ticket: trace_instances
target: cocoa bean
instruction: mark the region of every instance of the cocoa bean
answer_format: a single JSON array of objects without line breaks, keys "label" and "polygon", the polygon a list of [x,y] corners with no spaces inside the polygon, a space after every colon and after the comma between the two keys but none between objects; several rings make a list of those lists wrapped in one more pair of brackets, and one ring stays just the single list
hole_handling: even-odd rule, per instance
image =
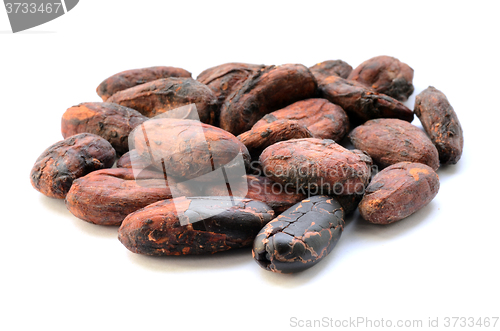
[{"label": "cocoa bean", "polygon": [[171,198],[172,196],[169,186],[172,182],[166,182],[161,172],[142,171],[139,178],[135,178],[133,170],[124,168],[116,168],[114,169],[106,169],[93,172],[74,181],[66,197],[66,205],[68,209],[74,216],[91,223],[102,225],[120,225],[124,218],[131,213],[155,202]]},{"label": "cocoa bean", "polygon": [[308,189],[310,194],[314,195],[320,192],[325,192],[343,195],[362,193],[370,178],[371,168],[371,158],[364,154],[349,151],[332,140],[311,138],[304,139],[297,139],[280,142],[270,146],[264,150],[260,157],[260,161],[265,175],[287,187],[303,188]]},{"label": "cocoa bean", "polygon": [[119,229],[119,239],[131,252],[148,255],[185,255],[214,253],[242,247],[250,246],[259,230],[273,218],[274,212],[265,203],[248,199],[230,199],[218,197],[189,198],[181,197],[155,203],[133,213],[126,217]]},{"label": "cocoa bean", "polygon": [[243,63],[227,63],[207,69],[201,73],[197,78],[197,80],[211,88],[215,96],[217,97],[219,106],[222,105],[226,98],[238,88],[241,83],[257,72],[265,67],[264,65],[259,65]]},{"label": "cocoa bean", "polygon": [[282,109],[273,112],[266,115],[253,126],[252,129],[271,123],[275,121],[285,119],[298,121],[303,125],[312,133],[315,138],[326,139],[331,139],[339,142],[347,133],[349,129],[349,121],[347,115],[341,107],[333,104],[325,99],[314,98],[296,102]]},{"label": "cocoa bean", "polygon": [[105,101],[111,96],[116,93],[123,90],[139,85],[162,78],[177,77],[184,77],[191,78],[191,73],[183,69],[174,67],[156,66],[158,67],[153,67],[129,70],[118,73],[104,80],[96,89],[97,94]]},{"label": "cocoa bean", "polygon": [[318,83],[328,77],[333,75],[338,76],[343,78],[347,78],[353,69],[349,64],[341,60],[329,60],[319,63],[318,63],[313,66],[309,68],[312,73],[315,77]]},{"label": "cocoa bean", "polygon": [[278,120],[270,123],[254,127],[250,130],[241,134],[237,137],[247,148],[252,157],[258,157],[265,148],[278,142],[292,139],[307,138],[313,137],[312,133],[304,126],[300,122],[291,120]]},{"label": "cocoa bean", "polygon": [[365,194],[359,205],[359,210],[362,217],[369,222],[377,224],[387,224],[395,222],[405,218],[414,213],[429,203],[437,194],[440,186],[438,175],[429,166],[419,163],[401,162],[390,166],[379,172],[373,179],[366,189]]},{"label": "cocoa bean", "polygon": [[256,122],[266,114],[284,107],[297,101],[313,97],[316,93],[317,85],[316,80],[307,67],[299,64],[287,64],[279,66],[269,66],[260,70],[244,81],[235,92],[228,96],[221,108],[220,115],[220,127],[227,131],[237,135],[249,130]]},{"label": "cocoa bean", "polygon": [[136,110],[148,117],[152,117],[186,105],[195,104],[200,119],[203,123],[216,124],[218,117],[218,112],[217,99],[209,87],[190,78],[167,78],[153,81],[124,90],[116,93],[107,100]]},{"label": "cocoa bean", "polygon": [[382,168],[403,161],[424,163],[435,170],[439,167],[439,160],[437,150],[425,133],[417,127],[407,122],[397,119],[378,119],[368,121],[363,125],[357,127],[348,135],[353,145],[358,149],[365,151],[373,160],[377,164]]},{"label": "cocoa bean", "polygon": [[464,143],[462,127],[454,110],[444,93],[431,86],[429,87],[416,96],[414,112],[419,118],[423,127],[436,147],[439,154],[439,159],[442,164],[456,164],[461,157]]},{"label": "cocoa bean", "polygon": [[255,239],[252,254],[257,263],[263,268],[270,271],[280,273],[292,273],[302,271],[315,265],[330,253],[340,238],[344,225],[343,212],[339,203],[330,197],[324,196],[313,196],[298,203],[264,226]]},{"label": "cocoa bean", "polygon": [[152,165],[146,160],[140,157],[140,156],[135,149],[132,150],[124,154],[117,160],[116,165],[117,168],[128,168],[145,169]]},{"label": "cocoa bean", "polygon": [[[169,119],[154,119],[143,123],[133,131],[132,138],[133,145],[140,157],[166,174],[182,181],[200,177],[224,166],[224,168],[228,176],[233,173],[232,170],[243,165],[236,156],[240,155],[245,167],[249,165],[250,157],[247,148],[233,135],[219,128],[191,120]],[[238,176],[244,175],[238,172]]]},{"label": "cocoa bean", "polygon": [[362,63],[351,72],[347,79],[356,81],[369,87],[380,93],[385,94],[399,101],[406,101],[415,89],[412,83],[413,77],[413,69],[406,64],[393,57],[387,56],[377,56]]},{"label": "cocoa bean", "polygon": [[149,119],[133,109],[110,103],[93,102],[91,103],[83,103],[68,109],[63,115],[61,123],[61,131],[64,138],[80,133],[92,133],[101,136],[109,142],[117,152],[121,154],[128,151],[128,135],[135,127]]},{"label": "cocoa bean", "polygon": [[54,144],[45,150],[37,159],[31,171],[30,176],[31,183],[34,188],[46,196],[59,199],[64,199],[74,180],[80,177],[84,176],[93,171],[112,167],[115,160],[115,151],[108,141],[96,135],[88,133],[82,133],[67,138]]},{"label": "cocoa bean", "polygon": [[386,95],[381,94],[366,86],[355,81],[345,79],[335,76],[330,76],[321,81],[318,88],[322,96],[332,102],[342,107],[346,112],[352,122],[363,122],[371,119],[380,118],[398,118],[410,122],[412,121],[414,116],[412,111],[399,101]]}]

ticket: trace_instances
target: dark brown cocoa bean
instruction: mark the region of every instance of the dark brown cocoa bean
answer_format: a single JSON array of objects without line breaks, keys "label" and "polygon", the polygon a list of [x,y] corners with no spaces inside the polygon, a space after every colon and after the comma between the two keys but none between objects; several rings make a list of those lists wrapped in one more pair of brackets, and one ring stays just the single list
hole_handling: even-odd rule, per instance
[{"label": "dark brown cocoa bean", "polygon": [[259,230],[273,218],[274,214],[272,209],[262,202],[249,199],[230,199],[219,197],[189,198],[181,197],[155,203],[129,215],[123,222],[119,230],[119,239],[131,252],[148,255],[188,255],[214,253],[242,247],[250,246]]},{"label": "dark brown cocoa bean", "polygon": [[135,127],[149,119],[133,109],[111,103],[91,102],[93,103],[84,103],[71,107],[63,114],[61,124],[61,131],[64,138],[80,133],[92,133],[101,136],[109,142],[117,152],[121,154],[128,151],[128,135]]},{"label": "dark brown cocoa bean", "polygon": [[155,119],[145,122],[135,129],[132,134],[134,147],[141,158],[153,165],[159,170],[180,180],[187,180],[200,177],[224,166],[228,175],[232,173],[231,168],[241,166],[236,156],[241,155],[245,167],[250,163],[250,156],[246,147],[233,135],[219,128],[191,120],[167,119]]},{"label": "dark brown cocoa bean", "polygon": [[31,171],[30,178],[32,186],[41,193],[49,197],[60,199],[64,199],[74,180],[96,170],[113,167],[115,159],[115,151],[108,141],[96,135],[88,133],[81,133],[67,138],[52,145],[41,154],[36,161]]},{"label": "dark brown cocoa bean", "polygon": [[328,77],[333,75],[338,76],[343,78],[347,78],[353,69],[349,64],[341,60],[329,60],[319,63],[318,63],[313,66],[309,68],[312,73],[315,77],[318,83]]},{"label": "dark brown cocoa bean", "polygon": [[255,73],[265,67],[264,65],[259,65],[243,63],[227,63],[207,69],[201,73],[197,78],[197,80],[211,88],[215,96],[217,97],[219,106],[222,105],[226,98],[237,89],[239,85]]},{"label": "dark brown cocoa bean", "polygon": [[240,134],[251,129],[254,124],[266,114],[284,107],[297,101],[313,97],[316,93],[317,85],[316,80],[307,67],[299,64],[287,64],[279,66],[268,66],[258,71],[242,83],[236,91],[227,97],[221,108],[220,115],[220,127],[236,135]]},{"label": "dark brown cocoa bean", "polygon": [[345,110],[352,122],[363,122],[371,119],[380,118],[398,118],[410,122],[413,120],[413,112],[397,100],[386,95],[381,94],[366,86],[355,81],[345,79],[335,76],[330,76],[319,83],[319,90],[323,97],[340,106]]},{"label": "dark brown cocoa bean", "polygon": [[331,252],[340,238],[344,225],[343,212],[339,203],[330,197],[324,196],[314,196],[298,203],[264,226],[255,239],[252,254],[257,263],[263,268],[270,271],[280,273],[292,273],[302,271],[315,265]]},{"label": "dark brown cocoa bean", "polygon": [[437,194],[440,186],[438,175],[434,172],[432,168],[420,163],[400,162],[384,169],[376,175],[366,189],[365,194],[359,205],[359,210],[362,217],[369,222],[377,224],[387,224],[395,222],[407,217],[420,209],[429,203]]},{"label": "dark brown cocoa bean", "polygon": [[209,87],[197,81],[190,78],[167,78],[153,81],[118,92],[111,96],[107,101],[119,104],[136,110],[148,117],[153,117],[159,114],[167,112],[173,109],[192,104],[195,104],[200,119],[203,123],[216,124],[218,117],[218,112],[217,99]]},{"label": "dark brown cocoa bean", "polygon": [[461,157],[464,143],[462,127],[454,110],[447,98],[442,92],[431,86],[429,87],[416,96],[414,112],[419,118],[423,127],[436,147],[439,154],[439,159],[442,164],[456,164]]},{"label": "dark brown cocoa bean", "polygon": [[341,107],[333,104],[326,99],[312,98],[313,99],[302,100],[294,103],[282,109],[273,112],[266,115],[253,126],[252,129],[271,123],[275,121],[285,119],[298,121],[303,125],[312,133],[315,138],[326,139],[331,139],[339,142],[347,133],[349,129],[349,121],[347,115]]},{"label": "dark brown cocoa bean", "polygon": [[327,192],[340,195],[348,195],[358,193],[362,193],[370,178],[371,170],[371,158],[364,154],[349,151],[332,140],[324,140],[313,138],[304,138],[285,141],[272,145],[265,149],[261,155],[260,160],[265,175],[287,187],[307,188],[312,196],[321,192]]},{"label": "dark brown cocoa bean", "polygon": [[349,135],[351,142],[357,149],[365,151],[373,160],[377,164],[382,168],[403,161],[424,163],[435,170],[439,167],[439,162],[438,153],[435,147],[425,133],[417,127],[407,122],[397,119],[377,119],[368,121],[354,129]]},{"label": "dark brown cocoa bean", "polygon": [[413,69],[406,64],[393,57],[387,56],[377,56],[362,63],[351,72],[347,79],[356,81],[369,87],[380,93],[385,94],[399,101],[406,101],[415,89],[412,83],[413,77]]},{"label": "dark brown cocoa bean", "polygon": [[166,182],[161,172],[142,171],[137,179],[134,176],[133,169],[119,168],[114,169],[106,169],[93,172],[74,181],[66,197],[66,205],[68,209],[74,216],[91,223],[103,225],[120,225],[127,215],[131,213],[155,202],[171,198],[172,196],[169,186],[172,182]]},{"label": "dark brown cocoa bean", "polygon": [[111,96],[117,92],[139,85],[162,78],[177,77],[184,77],[191,78],[191,73],[183,69],[174,67],[156,66],[158,67],[153,67],[129,70],[118,73],[104,80],[96,89],[98,95],[105,101]]},{"label": "dark brown cocoa bean", "polygon": [[300,122],[291,120],[278,120],[270,123],[254,127],[250,130],[241,134],[237,137],[247,148],[252,157],[258,157],[265,148],[278,142],[292,139],[309,138],[313,137],[312,133],[304,126]]}]

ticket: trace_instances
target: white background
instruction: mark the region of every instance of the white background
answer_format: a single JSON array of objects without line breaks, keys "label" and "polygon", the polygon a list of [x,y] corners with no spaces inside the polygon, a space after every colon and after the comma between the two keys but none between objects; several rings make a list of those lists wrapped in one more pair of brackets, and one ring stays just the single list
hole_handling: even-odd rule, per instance
[{"label": "white background", "polygon": [[[422,319],[425,327],[429,318],[464,317],[500,316],[498,255],[500,246],[499,185],[498,162],[500,53],[498,47],[500,27],[497,2],[473,2],[401,1],[397,2],[271,1],[85,1],[61,18],[22,33],[11,34],[5,10],[0,8],[0,41],[1,181],[0,298],[0,330],[189,330],[210,328],[237,330],[282,330],[291,328],[290,319],[344,319],[364,317],[374,320]],[[431,84],[445,93],[457,112],[465,133],[464,153],[458,165],[439,168],[441,188],[436,198],[426,207],[405,220],[389,226],[369,225],[356,215],[349,220],[338,246],[320,264],[300,274],[280,275],[262,270],[253,260],[249,249],[207,256],[155,258],[133,255],[117,239],[117,228],[92,225],[71,216],[62,201],[46,198],[31,187],[28,173],[42,150],[61,139],[60,117],[67,108],[81,102],[100,101],[94,90],[103,79],[122,70],[158,65],[184,67],[196,76],[207,67],[234,61],[269,64],[300,63],[309,66],[328,59],[343,59],[354,67],[370,57],[384,54],[394,56],[414,67],[416,92],[406,104],[412,109],[415,95]]]}]

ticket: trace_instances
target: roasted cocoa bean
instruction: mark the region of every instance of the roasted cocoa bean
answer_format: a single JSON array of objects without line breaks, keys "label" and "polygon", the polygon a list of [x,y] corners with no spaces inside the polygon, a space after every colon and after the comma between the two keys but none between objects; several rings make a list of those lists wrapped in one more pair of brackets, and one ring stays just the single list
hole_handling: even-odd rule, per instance
[{"label": "roasted cocoa bean", "polygon": [[420,209],[429,203],[437,194],[440,186],[438,176],[431,168],[421,163],[401,162],[390,166],[379,172],[373,179],[366,189],[365,194],[359,205],[359,210],[362,217],[369,222],[377,224],[387,224],[395,222],[407,217]]},{"label": "roasted cocoa bean", "polygon": [[191,78],[191,73],[183,69],[174,67],[156,66],[158,67],[153,67],[129,70],[118,73],[106,79],[97,87],[96,92],[105,102],[109,97],[118,92],[135,86],[159,79],[173,77],[184,77]]},{"label": "roasted cocoa bean", "polygon": [[435,170],[439,167],[439,162],[438,153],[435,147],[425,133],[417,127],[407,122],[397,119],[378,119],[368,121],[363,125],[357,127],[348,135],[353,145],[358,149],[365,151],[373,160],[377,164],[382,168],[403,161],[424,163]]},{"label": "roasted cocoa bean", "polygon": [[285,273],[292,273],[302,271],[315,265],[331,252],[340,238],[344,225],[343,212],[339,203],[330,197],[324,196],[314,196],[298,203],[264,226],[255,239],[253,246],[252,254],[257,263],[263,268],[272,272]]},{"label": "roasted cocoa bean", "polygon": [[258,157],[265,148],[278,142],[292,139],[309,138],[313,137],[312,133],[304,126],[300,122],[291,120],[278,120],[270,123],[261,125],[257,127],[252,127],[252,129],[239,135],[237,138],[246,146],[250,154],[253,158]]},{"label": "roasted cocoa bean", "polygon": [[260,161],[265,175],[287,187],[307,188],[312,196],[320,192],[325,192],[343,195],[362,193],[370,178],[371,170],[371,159],[367,155],[350,151],[331,140],[324,140],[313,138],[306,138],[280,142],[270,146],[264,150],[260,157]]},{"label": "roasted cocoa bean", "polygon": [[313,135],[313,137],[323,139],[331,139],[339,142],[347,133],[349,129],[349,121],[347,115],[341,107],[333,104],[325,99],[314,98],[296,102],[282,109],[278,110],[266,115],[253,126],[252,129],[283,119],[294,120],[298,121],[308,129]]},{"label": "roasted cocoa bean", "polygon": [[406,101],[415,89],[412,83],[413,77],[413,69],[406,64],[393,57],[387,56],[377,56],[362,63],[351,72],[347,79],[356,81],[369,87],[380,93],[385,94],[399,101]]},{"label": "roasted cocoa bean", "polygon": [[67,138],[52,145],[41,154],[36,161],[31,171],[30,176],[31,183],[34,188],[46,196],[59,199],[64,199],[74,180],[96,170],[113,167],[115,159],[115,151],[108,141],[96,135],[88,133],[81,133]]},{"label": "roasted cocoa bean", "polygon": [[236,135],[240,134],[251,129],[254,124],[266,114],[289,105],[297,101],[313,97],[316,94],[317,86],[316,80],[307,67],[299,64],[286,64],[279,66],[268,66],[258,71],[246,80],[239,87],[234,93],[227,97],[221,108],[220,115],[220,127]]},{"label": "roasted cocoa bean", "polygon": [[313,66],[309,68],[312,73],[315,77],[318,83],[328,77],[333,75],[338,76],[343,78],[347,78],[353,69],[349,64],[341,60],[329,60],[319,63],[318,63]]},{"label": "roasted cocoa bean", "polygon": [[259,230],[273,218],[274,214],[273,210],[263,202],[246,199],[230,199],[219,197],[189,198],[181,197],[157,202],[127,216],[119,229],[119,239],[131,252],[148,255],[185,255],[214,253],[242,247],[250,246]]},{"label": "roasted cocoa bean", "polygon": [[363,122],[371,119],[380,118],[398,118],[410,122],[412,121],[414,116],[412,111],[399,101],[386,95],[381,94],[366,86],[355,81],[345,79],[335,76],[329,76],[319,83],[319,90],[322,96],[332,102],[342,107],[346,112],[352,122]]},{"label": "roasted cocoa bean", "polygon": [[149,119],[133,109],[111,103],[91,102],[93,103],[84,103],[71,107],[63,114],[61,124],[61,131],[64,138],[80,133],[92,133],[101,136],[109,142],[117,152],[121,154],[128,151],[128,135],[135,127]]},{"label": "roasted cocoa bean", "polygon": [[167,78],[153,81],[118,92],[111,96],[107,101],[119,104],[136,110],[148,117],[153,117],[159,114],[167,112],[173,109],[192,104],[195,104],[200,119],[203,123],[216,124],[218,117],[218,112],[217,99],[209,87],[190,78]]},{"label": "roasted cocoa bean", "polygon": [[74,181],[66,197],[66,205],[68,209],[74,216],[91,223],[103,225],[120,225],[127,215],[139,209],[158,201],[172,198],[171,190],[168,185],[172,183],[170,180],[167,185],[162,173],[158,172],[144,171],[140,172],[139,178],[135,178],[133,170],[124,168],[116,168],[114,169],[106,169],[93,172]]},{"label": "roasted cocoa bean", "polygon": [[197,80],[211,88],[215,96],[217,97],[219,106],[222,105],[226,98],[238,88],[241,83],[257,72],[265,67],[264,65],[259,65],[243,63],[227,63],[207,69],[201,73],[197,78]]},{"label": "roasted cocoa bean", "polygon": [[442,92],[431,86],[429,87],[416,96],[414,112],[419,118],[423,127],[436,147],[439,154],[439,159],[442,164],[456,164],[459,160],[461,156],[464,144],[462,127],[454,110],[447,98]]},{"label": "roasted cocoa bean", "polygon": [[248,166],[250,158],[247,148],[233,135],[219,128],[191,120],[167,119],[154,119],[143,123],[133,131],[132,138],[133,145],[140,157],[167,175],[172,176],[180,180],[187,180],[200,177],[224,166],[227,175],[233,174],[232,169],[241,166],[236,156],[241,155],[243,162],[243,166]]}]

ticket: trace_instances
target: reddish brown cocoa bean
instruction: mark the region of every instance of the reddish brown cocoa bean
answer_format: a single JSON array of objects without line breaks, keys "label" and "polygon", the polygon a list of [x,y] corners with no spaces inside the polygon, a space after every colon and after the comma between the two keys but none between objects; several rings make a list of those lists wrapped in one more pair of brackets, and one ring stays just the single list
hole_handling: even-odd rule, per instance
[{"label": "reddish brown cocoa bean", "polygon": [[355,81],[345,79],[335,76],[330,76],[319,83],[319,90],[323,97],[343,108],[353,122],[363,122],[371,119],[380,118],[398,118],[410,122],[413,120],[413,112],[397,100],[386,95],[381,94],[366,86]]},{"label": "reddish brown cocoa bean", "polygon": [[456,164],[459,160],[462,154],[464,141],[462,128],[456,113],[446,97],[442,92],[431,86],[429,87],[416,96],[414,112],[419,118],[423,127],[436,147],[439,154],[441,164]]},{"label": "reddish brown cocoa bean", "polygon": [[377,224],[387,224],[398,221],[414,213],[429,203],[437,194],[440,186],[438,175],[429,167],[423,164],[407,162],[400,162],[384,169],[376,175],[366,189],[365,194],[359,205],[359,210],[362,217],[369,222]]},{"label": "reddish brown cocoa bean", "polygon": [[63,114],[61,124],[61,131],[64,138],[80,133],[92,133],[100,136],[109,141],[118,154],[124,153],[128,151],[128,135],[135,127],[148,119],[136,110],[111,103],[91,102],[93,103],[84,103],[71,107]]},{"label": "reddish brown cocoa bean", "polygon": [[385,167],[403,161],[424,163],[435,170],[439,167],[439,160],[437,150],[425,133],[417,127],[407,122],[396,119],[377,119],[368,121],[363,125],[359,126],[352,131],[349,135],[351,141],[356,148],[365,151],[373,160],[378,166]]},{"label": "reddish brown cocoa bean", "polygon": [[226,98],[237,89],[239,85],[255,73],[264,68],[264,65],[259,65],[243,63],[227,63],[207,69],[201,73],[197,78],[197,80],[211,88],[218,100],[218,104],[222,105]]},{"label": "reddish brown cocoa bean", "polygon": [[333,75],[338,76],[343,78],[347,78],[353,69],[349,64],[341,60],[330,60],[318,63],[313,66],[309,68],[312,73],[315,77],[317,79],[318,83],[328,77]]},{"label": "reddish brown cocoa bean", "polygon": [[162,78],[177,77],[184,77],[191,78],[191,73],[183,69],[179,68],[164,66],[156,66],[158,67],[153,67],[129,70],[118,73],[104,80],[96,89],[97,94],[105,101],[111,96],[117,92],[139,85]]},{"label": "reddish brown cocoa bean", "polygon": [[313,97],[316,93],[317,85],[316,80],[307,67],[299,64],[286,64],[279,66],[269,66],[264,68],[257,72],[238,86],[238,90],[228,96],[221,108],[220,117],[220,127],[236,135],[240,134],[251,129],[254,124],[266,114],[284,107],[297,101]]},{"label": "reddish brown cocoa bean", "polygon": [[228,196],[228,191],[230,196],[239,197],[245,197],[254,200],[264,202],[273,209],[276,215],[278,215],[296,203],[306,198],[305,190],[300,191],[292,187],[286,187],[278,183],[273,182],[271,179],[263,176],[251,175],[246,175],[244,181],[234,181],[235,186],[229,186],[230,191],[227,186],[216,185],[214,186],[208,186],[204,192],[204,195],[211,196]]},{"label": "reddish brown cocoa bean", "polygon": [[148,117],[153,117],[159,114],[167,112],[173,109],[191,104],[195,104],[198,112],[199,118],[203,123],[213,124],[217,122],[218,112],[217,99],[209,87],[190,78],[167,78],[153,81],[118,92],[111,96],[107,101],[119,104],[136,110]]},{"label": "reddish brown cocoa bean", "polygon": [[241,165],[236,156],[241,155],[245,167],[249,165],[250,157],[247,148],[233,135],[219,128],[191,120],[167,119],[154,119],[143,123],[132,132],[133,144],[140,157],[168,175],[183,180],[187,180],[200,177],[224,166],[227,175],[232,174],[232,169]]},{"label": "reddish brown cocoa bean", "polygon": [[93,171],[112,167],[115,160],[115,151],[108,141],[96,135],[88,133],[77,134],[52,145],[42,153],[36,161],[31,171],[30,177],[32,186],[41,193],[52,198],[64,199],[74,180],[80,177],[84,176]]},{"label": "reddish brown cocoa bean", "polygon": [[307,138],[284,141],[270,146],[264,150],[260,157],[260,161],[265,175],[277,182],[299,188],[307,188],[312,196],[321,192],[327,192],[342,195],[348,195],[362,192],[369,181],[371,170],[371,158],[364,154],[351,152],[333,141],[313,138]]},{"label": "reddish brown cocoa bean", "polygon": [[263,202],[246,199],[236,199],[232,200],[220,197],[188,198],[183,197],[157,202],[127,216],[119,229],[119,239],[126,248],[135,253],[160,256],[165,255],[186,255],[209,254],[249,246],[260,229],[274,217],[274,211]]},{"label": "reddish brown cocoa bean", "polygon": [[237,137],[247,148],[252,157],[258,157],[265,148],[278,142],[292,139],[307,138],[313,137],[312,133],[304,126],[300,122],[291,120],[278,120],[267,124],[261,125],[258,127],[254,127],[250,130],[241,134]]},{"label": "reddish brown cocoa bean", "polygon": [[369,87],[380,93],[385,94],[399,101],[406,101],[415,89],[412,83],[413,77],[413,69],[406,64],[393,57],[387,56],[377,56],[362,63],[351,72],[347,79],[356,81]]},{"label": "reddish brown cocoa bean", "polygon": [[313,99],[302,100],[294,103],[282,109],[278,110],[266,115],[253,126],[252,129],[271,123],[275,121],[285,119],[298,121],[309,129],[315,138],[326,139],[331,139],[339,142],[347,133],[349,129],[349,121],[347,115],[341,107],[333,104],[326,99],[312,98]]},{"label": "reddish brown cocoa bean", "polygon": [[[136,180],[132,169],[118,168],[114,169],[106,169],[93,172],[74,181],[66,197],[66,205],[68,209],[74,216],[91,223],[103,225],[120,225],[127,215],[131,213],[155,202],[167,199],[172,198],[171,191],[166,182],[161,172],[142,171]],[[168,184],[173,183],[169,180]]]},{"label": "reddish brown cocoa bean", "polygon": [[151,164],[140,156],[135,149],[132,150],[124,154],[117,160],[116,165],[117,168],[128,168],[145,169],[152,165]]}]

